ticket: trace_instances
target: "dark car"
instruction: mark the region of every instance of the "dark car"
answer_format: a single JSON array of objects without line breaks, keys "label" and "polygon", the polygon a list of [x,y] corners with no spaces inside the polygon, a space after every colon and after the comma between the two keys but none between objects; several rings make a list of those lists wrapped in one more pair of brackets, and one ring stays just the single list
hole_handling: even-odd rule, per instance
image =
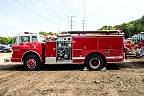
[{"label": "dark car", "polygon": [[0,44],[0,52],[5,52],[3,53],[11,52],[12,52],[12,51],[11,47],[10,47],[6,45]]}]

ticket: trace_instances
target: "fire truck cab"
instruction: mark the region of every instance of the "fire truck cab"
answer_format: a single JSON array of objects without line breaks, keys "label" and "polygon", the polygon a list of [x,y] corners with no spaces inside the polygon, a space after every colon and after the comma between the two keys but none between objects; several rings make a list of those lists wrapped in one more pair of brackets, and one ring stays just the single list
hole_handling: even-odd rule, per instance
[{"label": "fire truck cab", "polygon": [[44,36],[41,35],[37,33],[25,32],[23,32],[19,34],[16,36],[16,44],[18,45],[22,43],[31,42],[40,42],[45,40]]},{"label": "fire truck cab", "polygon": [[123,37],[124,36],[115,34],[117,32],[115,31],[68,31],[70,32],[63,33],[58,36],[56,40],[51,40],[44,42],[46,43],[36,42],[27,42],[23,44],[15,45],[11,48],[13,49],[12,60],[14,62],[23,62],[24,66],[27,70],[36,70],[40,68],[44,64],[84,64],[88,69],[93,70],[99,70],[101,69],[109,63],[120,62],[124,61],[124,54],[123,47],[124,49],[123,42]]}]

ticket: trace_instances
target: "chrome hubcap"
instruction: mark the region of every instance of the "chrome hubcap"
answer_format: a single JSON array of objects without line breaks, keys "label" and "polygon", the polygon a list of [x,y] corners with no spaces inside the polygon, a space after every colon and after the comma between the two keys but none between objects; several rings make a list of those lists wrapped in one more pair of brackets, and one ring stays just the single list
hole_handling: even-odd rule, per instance
[{"label": "chrome hubcap", "polygon": [[29,60],[28,58],[27,64],[28,68],[32,69],[33,68],[36,66],[36,60],[31,58]]},{"label": "chrome hubcap", "polygon": [[98,58],[92,58],[89,62],[90,65],[92,69],[95,69],[99,67],[101,62],[100,61]]}]

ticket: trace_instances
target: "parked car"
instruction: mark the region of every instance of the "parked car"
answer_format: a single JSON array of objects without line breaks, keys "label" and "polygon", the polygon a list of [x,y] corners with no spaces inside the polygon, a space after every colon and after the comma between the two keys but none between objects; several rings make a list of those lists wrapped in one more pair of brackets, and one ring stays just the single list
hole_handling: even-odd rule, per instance
[{"label": "parked car", "polygon": [[12,52],[12,51],[11,47],[10,47],[6,45],[0,44],[0,52],[5,52],[3,53],[11,52]]}]

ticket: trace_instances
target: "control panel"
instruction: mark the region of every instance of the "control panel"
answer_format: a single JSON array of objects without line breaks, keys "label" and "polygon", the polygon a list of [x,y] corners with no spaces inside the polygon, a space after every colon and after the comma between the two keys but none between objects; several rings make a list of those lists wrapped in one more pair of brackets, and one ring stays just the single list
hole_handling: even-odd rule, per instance
[{"label": "control panel", "polygon": [[72,37],[58,37],[57,40],[57,61],[68,61],[72,60]]}]

